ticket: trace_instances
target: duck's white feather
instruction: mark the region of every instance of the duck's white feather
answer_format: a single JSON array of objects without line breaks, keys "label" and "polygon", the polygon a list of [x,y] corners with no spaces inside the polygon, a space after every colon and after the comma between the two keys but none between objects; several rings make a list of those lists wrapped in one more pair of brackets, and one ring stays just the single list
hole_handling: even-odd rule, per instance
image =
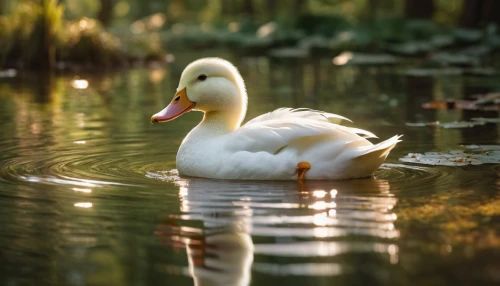
[{"label": "duck's white feather", "polygon": [[273,111],[259,116],[247,122],[245,125],[250,125],[258,122],[274,120],[280,120],[293,118],[300,119],[308,119],[320,121],[325,121],[339,124],[342,120],[351,121],[351,120],[339,115],[311,109],[303,108],[294,109],[290,108],[280,108]]},{"label": "duck's white feather", "polygon": [[[370,176],[380,165],[385,159],[389,152],[399,140],[399,135],[381,143],[374,145],[366,139],[359,136],[376,137],[372,133],[360,129],[347,127],[332,123],[315,111],[311,112],[305,111],[295,112],[291,109],[282,109],[277,112],[272,112],[249,122],[233,132],[216,139],[214,149],[221,147],[218,158],[206,159],[217,161],[217,171],[210,176],[221,178],[232,179],[292,179],[296,177],[295,170],[297,163],[303,161],[309,162],[313,167],[307,174],[308,179],[339,179],[365,177]],[[362,156],[366,156],[367,162],[355,159]],[[372,157],[365,155],[378,152],[380,153]]]},{"label": "duck's white feather", "polygon": [[258,117],[250,121],[232,133],[228,134],[227,147],[234,151],[241,150],[245,150],[251,152],[260,152],[262,151],[274,154],[281,149],[293,142],[297,145],[301,138],[319,137],[332,140],[340,140],[346,143],[355,140],[360,144],[372,144],[365,139],[359,137],[360,134],[368,138],[377,137],[370,132],[360,129],[342,126],[331,122],[328,118],[334,118],[337,122],[344,118],[338,115],[307,110],[297,111],[288,108],[286,109],[280,109]]}]

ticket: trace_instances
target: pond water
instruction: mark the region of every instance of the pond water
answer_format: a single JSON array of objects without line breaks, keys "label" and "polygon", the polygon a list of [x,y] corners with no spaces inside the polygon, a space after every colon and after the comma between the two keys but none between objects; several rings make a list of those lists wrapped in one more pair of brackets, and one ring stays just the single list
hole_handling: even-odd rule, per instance
[{"label": "pond water", "polygon": [[334,67],[330,59],[309,61],[293,60],[284,61],[224,55],[238,66],[246,81],[250,99],[247,119],[279,107],[309,107],[343,115],[354,121],[356,126],[373,132],[383,139],[404,133],[403,141],[391,153],[387,161],[371,179],[330,182],[245,182],[179,178],[175,172],[175,156],[182,139],[201,118],[201,114],[192,112],[172,122],[152,126],[150,117],[170,102],[183,68],[201,54],[176,54],[176,61],[166,67],[142,68],[103,74],[79,72],[80,81],[72,74],[53,76],[20,72],[14,79],[0,79],[0,273],[3,285],[367,285],[484,285],[500,283],[500,202],[498,164],[460,167],[429,166],[400,163],[398,159],[410,152],[445,151],[469,144],[499,144],[499,125],[491,124],[463,129],[415,128],[405,126],[406,122],[467,120],[473,117],[499,117],[497,112],[422,109],[421,104],[432,99],[465,98],[471,94],[499,90],[499,77],[484,78],[440,73],[429,76],[403,76],[398,68],[360,66]]}]

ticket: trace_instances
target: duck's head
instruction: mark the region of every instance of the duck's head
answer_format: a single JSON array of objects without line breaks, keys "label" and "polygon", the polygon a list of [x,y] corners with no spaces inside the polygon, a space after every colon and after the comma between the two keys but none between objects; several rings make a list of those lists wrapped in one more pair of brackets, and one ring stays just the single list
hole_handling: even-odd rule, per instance
[{"label": "duck's head", "polygon": [[206,114],[211,113],[219,113],[232,115],[231,118],[239,125],[243,119],[246,111],[247,99],[244,82],[236,67],[227,61],[219,58],[205,58],[194,61],[185,68],[180,79],[176,94],[171,102],[166,108],[152,116],[153,123],[170,121],[192,110],[202,111]]}]

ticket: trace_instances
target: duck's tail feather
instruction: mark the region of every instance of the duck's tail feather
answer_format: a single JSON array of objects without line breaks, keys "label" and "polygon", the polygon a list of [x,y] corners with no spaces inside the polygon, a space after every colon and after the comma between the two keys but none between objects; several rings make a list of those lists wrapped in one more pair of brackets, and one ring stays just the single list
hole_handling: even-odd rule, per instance
[{"label": "duck's tail feather", "polygon": [[397,135],[375,145],[371,146],[365,150],[363,150],[352,160],[356,169],[356,173],[361,175],[358,177],[367,177],[372,175],[380,166],[385,160],[391,150],[395,147],[397,143],[403,141],[398,139],[400,139],[402,135]]},{"label": "duck's tail feather", "polygon": [[395,147],[397,143],[402,141],[403,140],[398,140],[403,136],[401,135],[396,135],[384,141],[374,145],[367,149],[357,156],[356,158],[361,158],[366,156],[372,158],[374,158],[387,157],[388,153]]}]

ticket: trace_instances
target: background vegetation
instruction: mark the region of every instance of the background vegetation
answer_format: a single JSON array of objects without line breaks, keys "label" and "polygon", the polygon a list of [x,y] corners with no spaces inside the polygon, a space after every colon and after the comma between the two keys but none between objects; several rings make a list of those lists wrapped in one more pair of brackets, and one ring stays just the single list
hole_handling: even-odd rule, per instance
[{"label": "background vegetation", "polygon": [[[168,54],[177,50],[222,47],[241,53],[285,57],[335,56],[345,51],[375,54],[387,53],[405,58],[422,58],[447,64],[468,65],[495,61],[495,54],[500,46],[498,27],[500,19],[500,1],[490,0],[301,0],[279,1],[250,0],[67,0],[0,0],[0,66],[48,69],[79,67],[118,67],[151,61],[164,62],[171,58]],[[377,61],[386,62],[386,58]]]}]

